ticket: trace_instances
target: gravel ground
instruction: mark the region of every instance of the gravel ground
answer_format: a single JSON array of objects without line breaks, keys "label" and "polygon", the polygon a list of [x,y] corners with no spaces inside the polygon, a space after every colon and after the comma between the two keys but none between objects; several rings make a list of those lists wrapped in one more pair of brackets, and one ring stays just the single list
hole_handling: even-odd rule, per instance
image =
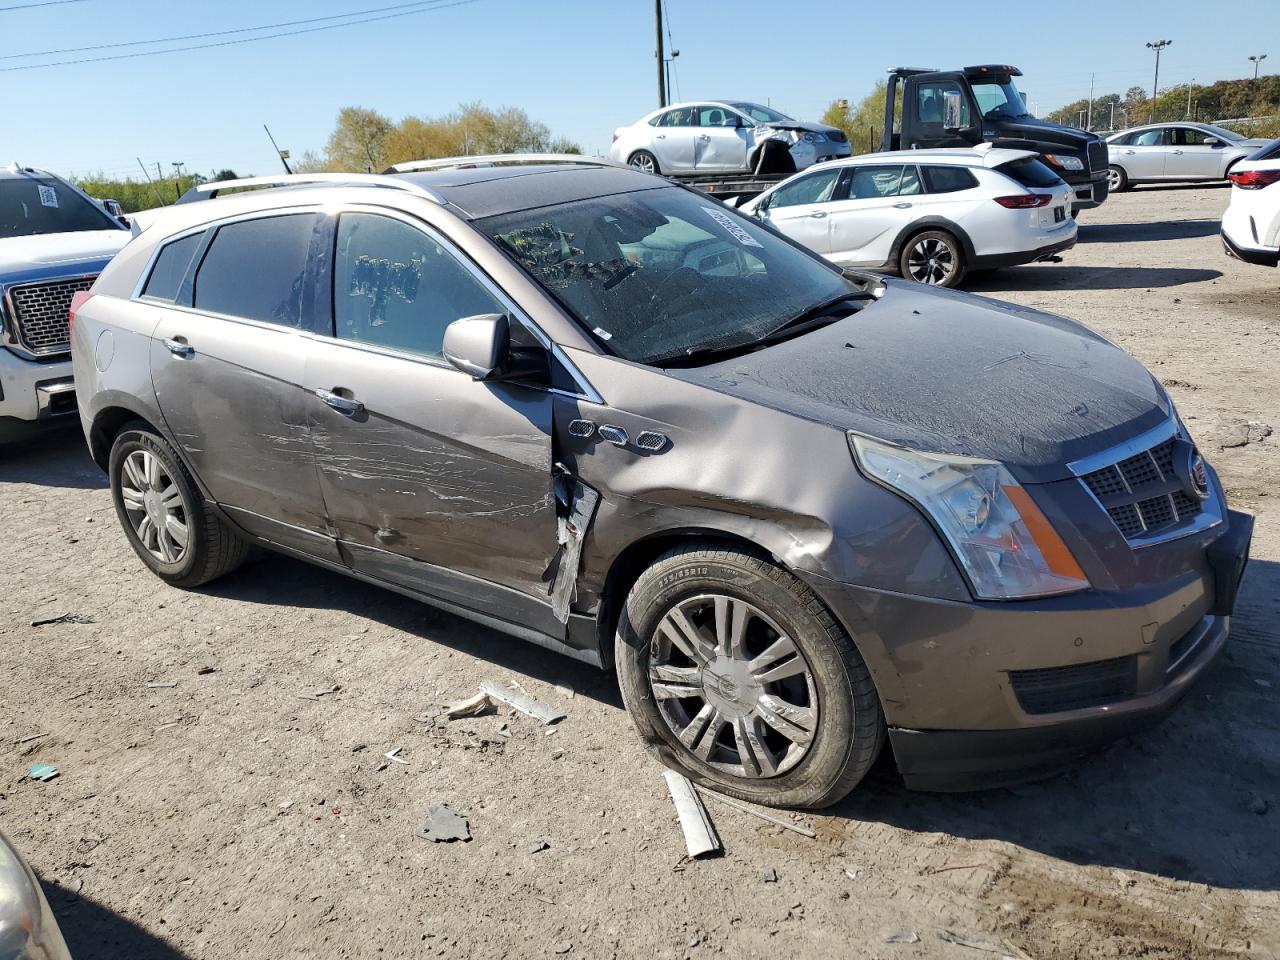
[{"label": "gravel ground", "polygon": [[[908,793],[885,758],[854,796],[824,815],[795,815],[818,834],[811,840],[714,803],[710,809],[727,850],[722,858],[688,863],[660,770],[636,742],[612,678],[432,609],[291,560],[268,558],[196,593],[172,590],[143,570],[118,529],[104,482],[77,435],[52,436],[0,454],[0,759],[0,825],[38,870],[77,958],[402,957],[787,957],[982,958],[986,949],[1026,958],[1280,956],[1280,532],[1280,434],[1241,445],[1239,421],[1280,424],[1280,274],[1227,260],[1216,237],[1225,188],[1135,190],[1083,215],[1079,244],[1060,265],[1033,265],[974,278],[968,288],[1081,319],[1141,358],[1167,385],[1235,503],[1258,515],[1254,552],[1228,650],[1168,722],[1044,783],[959,796]],[[555,728],[507,713],[445,723],[432,718],[433,706],[471,694],[483,677],[513,683],[568,714]],[[470,818],[471,842],[432,844],[413,833],[434,800]],[[61,775],[46,784],[25,778],[31,762],[56,763]],[[93,622],[29,625],[62,614],[83,614]]]}]

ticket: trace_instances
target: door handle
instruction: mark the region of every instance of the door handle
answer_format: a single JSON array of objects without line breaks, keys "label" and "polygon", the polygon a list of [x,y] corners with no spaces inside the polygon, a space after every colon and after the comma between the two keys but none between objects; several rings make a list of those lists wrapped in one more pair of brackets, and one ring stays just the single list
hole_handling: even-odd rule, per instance
[{"label": "door handle", "polygon": [[893,204],[894,209],[910,209],[913,205],[909,202],[901,202]]},{"label": "door handle", "polygon": [[665,139],[667,135],[663,134],[657,134],[656,136],[655,134],[655,139]]},{"label": "door handle", "polygon": [[164,346],[168,349],[171,354],[181,357],[187,357],[192,355],[196,352],[195,348],[181,339],[171,338],[165,338],[163,341]]},{"label": "door handle", "polygon": [[819,211],[813,211],[808,215],[812,218],[819,219],[827,217],[827,213],[824,211],[817,210]]},{"label": "door handle", "polygon": [[1125,150],[1122,152],[1126,155],[1132,155],[1136,154],[1134,150]]},{"label": "door handle", "polygon": [[709,140],[709,135],[699,135],[698,138],[700,140],[705,141]]},{"label": "door handle", "polygon": [[335,392],[318,388],[314,393],[325,404],[347,416],[355,416],[363,413],[365,409],[363,403],[342,396]]},{"label": "door handle", "polygon": [[1176,155],[1182,155],[1183,153],[1184,152],[1180,149],[1176,149],[1171,152]]}]

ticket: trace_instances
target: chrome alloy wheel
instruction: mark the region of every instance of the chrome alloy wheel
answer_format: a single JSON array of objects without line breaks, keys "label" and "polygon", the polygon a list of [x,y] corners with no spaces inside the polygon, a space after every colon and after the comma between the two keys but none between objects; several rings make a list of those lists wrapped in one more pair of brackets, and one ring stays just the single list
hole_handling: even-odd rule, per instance
[{"label": "chrome alloy wheel", "polygon": [[817,730],[820,711],[812,669],[791,639],[769,618],[750,603],[724,595],[708,594],[685,599],[672,608],[658,624],[650,651],[649,678],[656,706],[671,731],[699,760],[733,775],[750,778],[772,778],[792,768],[807,754]]},{"label": "chrome alloy wheel", "polygon": [[180,490],[158,457],[146,450],[133,450],[122,462],[120,488],[125,511],[133,530],[146,550],[164,563],[180,562],[186,553],[189,537],[187,514]]},{"label": "chrome alloy wheel", "polygon": [[1121,189],[1122,183],[1120,171],[1114,167],[1109,167],[1107,176],[1109,192],[1117,192]]},{"label": "chrome alloy wheel", "polygon": [[652,174],[656,173],[656,164],[653,157],[643,152],[632,157],[630,161],[630,166],[646,173]]},{"label": "chrome alloy wheel", "polygon": [[934,285],[942,284],[954,271],[956,266],[954,253],[947,244],[936,238],[928,237],[917,242],[912,246],[908,258],[908,271],[912,279],[919,282]]}]

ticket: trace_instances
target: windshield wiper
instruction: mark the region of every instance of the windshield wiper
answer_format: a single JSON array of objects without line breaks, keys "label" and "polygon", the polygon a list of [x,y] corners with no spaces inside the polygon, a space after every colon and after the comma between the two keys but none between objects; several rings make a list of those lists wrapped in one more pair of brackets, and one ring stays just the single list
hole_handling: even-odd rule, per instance
[{"label": "windshield wiper", "polygon": [[761,338],[755,341],[751,345],[772,343],[799,332],[801,327],[806,330],[811,328],[811,321],[826,320],[834,308],[847,301],[864,301],[874,299],[873,295],[866,291],[850,291],[821,302],[806,309],[786,320]]}]

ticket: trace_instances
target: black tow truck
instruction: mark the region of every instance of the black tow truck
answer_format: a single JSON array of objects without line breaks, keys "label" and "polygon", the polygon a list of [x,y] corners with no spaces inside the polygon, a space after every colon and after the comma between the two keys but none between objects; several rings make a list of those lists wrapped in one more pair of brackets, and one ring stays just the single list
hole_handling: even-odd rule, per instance
[{"label": "black tow truck", "polygon": [[[1031,114],[1013,80],[1023,73],[1010,65],[978,65],[951,71],[898,67],[889,70],[882,150],[970,147],[986,142],[1005,148],[1035,150],[1075,192],[1073,212],[1099,206],[1107,197],[1108,152],[1104,140],[1096,134],[1038,119]],[[902,114],[899,129],[895,132],[898,85],[902,87]]]}]

